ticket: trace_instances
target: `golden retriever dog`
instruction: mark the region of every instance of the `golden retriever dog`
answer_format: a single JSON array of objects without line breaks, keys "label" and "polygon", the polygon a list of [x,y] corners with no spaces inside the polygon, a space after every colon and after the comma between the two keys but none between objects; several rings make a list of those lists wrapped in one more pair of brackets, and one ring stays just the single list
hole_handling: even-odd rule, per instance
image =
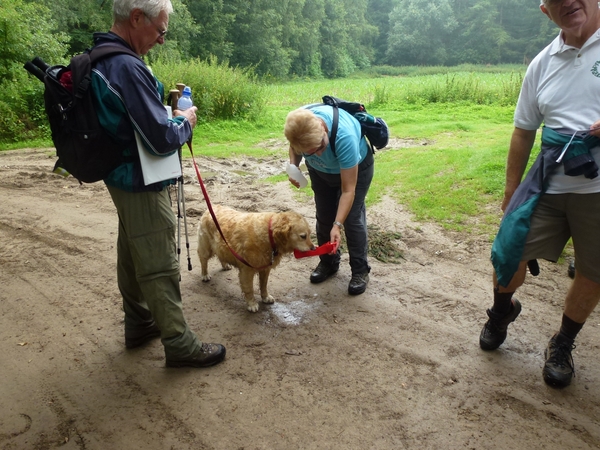
[{"label": "golden retriever dog", "polygon": [[[270,272],[279,264],[283,255],[290,254],[296,249],[302,251],[315,249],[310,237],[310,229],[306,219],[299,214],[291,211],[278,213],[272,212],[249,213],[241,212],[216,204],[213,210],[227,243],[224,242],[208,209],[201,217],[198,232],[198,254],[202,269],[202,280],[208,282],[211,278],[208,272],[208,261],[213,255],[217,256],[224,270],[229,270],[233,265],[239,269],[239,280],[249,312],[258,312],[259,306],[254,295],[254,276],[258,273],[262,303],[272,304],[275,300],[268,292],[267,285]],[[249,265],[241,261],[233,254],[228,245]]]}]

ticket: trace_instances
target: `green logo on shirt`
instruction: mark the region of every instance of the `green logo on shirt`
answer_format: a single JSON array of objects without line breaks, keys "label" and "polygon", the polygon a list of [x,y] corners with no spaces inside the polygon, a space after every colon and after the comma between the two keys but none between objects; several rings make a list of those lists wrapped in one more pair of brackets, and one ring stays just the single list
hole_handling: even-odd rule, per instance
[{"label": "green logo on shirt", "polygon": [[600,78],[600,71],[599,69],[600,65],[600,61],[596,61],[594,65],[591,70],[591,73],[596,77]]}]

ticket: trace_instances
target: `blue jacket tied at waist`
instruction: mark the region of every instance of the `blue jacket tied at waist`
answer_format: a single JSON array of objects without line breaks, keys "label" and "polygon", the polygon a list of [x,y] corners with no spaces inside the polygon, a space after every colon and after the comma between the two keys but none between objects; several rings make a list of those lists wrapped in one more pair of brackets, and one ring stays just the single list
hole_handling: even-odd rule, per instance
[{"label": "blue jacket tied at waist", "polygon": [[[542,131],[542,142],[541,151],[524,179],[514,193],[506,209],[496,237],[492,246],[491,259],[500,286],[507,286],[518,269],[523,253],[526,240],[530,227],[531,215],[548,186],[548,177],[559,165],[564,164],[565,174],[573,176],[584,175],[588,178],[593,178],[597,177],[598,168],[591,155],[589,149],[600,145],[600,139],[583,132],[574,136],[557,132],[549,128],[544,127]],[[557,161],[565,149],[568,146],[560,162]]]}]

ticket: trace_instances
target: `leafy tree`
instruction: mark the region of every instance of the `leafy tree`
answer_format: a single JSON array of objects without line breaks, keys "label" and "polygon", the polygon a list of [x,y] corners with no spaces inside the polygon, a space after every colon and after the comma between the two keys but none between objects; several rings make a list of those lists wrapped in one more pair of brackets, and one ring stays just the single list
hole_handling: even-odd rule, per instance
[{"label": "leafy tree", "polygon": [[229,59],[233,53],[234,44],[230,40],[230,32],[236,16],[227,7],[224,0],[185,0],[184,2],[197,25],[197,29],[193,35],[190,50],[192,56],[201,58],[203,60],[208,60],[211,56],[215,56],[220,60],[224,61]]},{"label": "leafy tree", "polygon": [[92,36],[95,31],[106,31],[110,28],[112,21],[112,2],[107,0],[33,0],[32,3],[44,5],[51,11],[54,25],[53,31],[57,33],[62,31],[68,33],[69,37],[69,46],[68,53],[72,55],[83,51],[91,46],[93,42]]},{"label": "leafy tree", "polygon": [[165,41],[163,45],[156,45],[148,54],[146,58],[149,64],[157,60],[177,62],[183,60],[187,60],[194,56],[192,49],[192,44],[194,37],[198,35],[200,29],[195,23],[194,19],[185,5],[181,0],[171,0],[174,11],[169,18],[168,32]]},{"label": "leafy tree", "polygon": [[487,64],[496,64],[502,62],[503,48],[511,37],[503,27],[502,18],[503,2],[496,0],[473,0],[469,6],[463,2],[463,10],[455,16],[460,18],[460,24],[457,35],[452,41],[456,43],[451,52],[453,57],[450,62],[456,64],[466,63]]},{"label": "leafy tree", "polygon": [[63,61],[66,50],[66,44],[68,37],[63,33],[52,32],[54,25],[50,11],[43,6],[30,3],[26,3],[21,0],[0,0],[0,82],[12,79],[16,73],[23,73],[23,64],[35,56],[39,56],[47,62]]},{"label": "leafy tree", "polygon": [[389,19],[390,14],[397,0],[369,0],[366,15],[366,20],[378,30],[377,35],[373,43],[374,60],[372,62],[376,64],[383,64],[385,61],[388,43],[388,38],[390,26]]},{"label": "leafy tree", "polygon": [[259,74],[272,76],[279,78],[288,75],[291,64],[291,58],[289,50],[284,48],[282,39],[283,33],[283,19],[282,12],[285,8],[286,2],[267,0],[238,0],[230,7],[236,17],[230,32],[231,40],[235,44],[230,61],[232,65],[245,67],[254,66]]},{"label": "leafy tree", "polygon": [[320,30],[321,38],[321,46],[322,61],[321,65],[323,73],[329,77],[344,77],[355,71],[356,66],[348,50],[350,44],[349,31],[346,25],[346,13],[344,3],[337,0],[325,0],[324,17]]},{"label": "leafy tree", "polygon": [[448,59],[445,43],[457,25],[454,15],[448,0],[439,0],[435,2],[428,0],[399,0],[398,3],[390,13],[390,32],[388,36],[388,47],[386,53],[386,61],[393,65],[443,65]]},{"label": "leafy tree", "polygon": [[520,0],[501,0],[498,6],[501,7],[501,17],[502,25],[510,37],[504,45],[502,49],[502,62],[506,62],[527,63],[557,35],[558,29],[554,23],[550,21],[539,9],[539,2],[523,2]]},{"label": "leafy tree", "polygon": [[322,76],[321,66],[320,29],[324,14],[324,0],[289,0],[283,16],[283,46],[288,49],[291,59],[289,75],[300,76],[318,77]]},{"label": "leafy tree", "polygon": [[43,84],[27,74],[23,67],[24,63],[37,55],[49,63],[63,62],[66,49],[67,36],[62,33],[51,34],[54,24],[49,10],[43,6],[24,2],[20,0],[0,0],[0,141],[16,141],[21,137],[39,134],[39,126],[44,118],[42,100]]},{"label": "leafy tree", "polygon": [[371,24],[366,17],[366,13],[368,8],[369,0],[343,0],[344,5],[344,9],[346,13],[344,26],[348,28],[348,33],[347,50],[355,65],[360,69],[371,66],[371,62],[374,58],[374,45],[379,33],[377,27]]}]

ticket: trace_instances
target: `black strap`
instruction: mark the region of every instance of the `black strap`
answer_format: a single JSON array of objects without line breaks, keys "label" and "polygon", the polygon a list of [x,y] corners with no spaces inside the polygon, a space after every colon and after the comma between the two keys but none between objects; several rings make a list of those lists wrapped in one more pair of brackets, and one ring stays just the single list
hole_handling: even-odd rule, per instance
[{"label": "black strap", "polygon": [[127,54],[135,57],[140,59],[139,55],[132,50],[122,45],[114,43],[108,43],[104,44],[100,44],[94,47],[90,51],[90,59],[92,64],[101,59],[107,56],[114,54]]},{"label": "black strap", "polygon": [[334,156],[336,156],[335,145],[338,127],[339,117],[339,110],[337,104],[332,104],[323,103],[317,104],[310,105],[305,108],[310,109],[319,106],[331,106],[333,110],[333,117],[332,126],[330,131],[329,144]]},{"label": "black strap", "polygon": [[333,118],[332,127],[329,140],[330,146],[331,149],[334,155],[336,157],[335,144],[337,134],[339,118],[339,110],[337,106],[333,106]]}]

